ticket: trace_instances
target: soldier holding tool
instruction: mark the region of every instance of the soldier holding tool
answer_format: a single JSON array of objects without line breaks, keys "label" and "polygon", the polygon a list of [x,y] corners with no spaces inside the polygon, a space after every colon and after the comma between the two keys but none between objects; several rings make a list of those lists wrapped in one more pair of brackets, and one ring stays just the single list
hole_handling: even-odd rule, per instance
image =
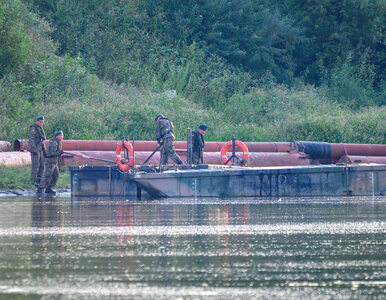
[{"label": "soldier holding tool", "polygon": [[37,190],[37,195],[42,194],[44,189],[46,194],[53,195],[57,193],[51,189],[56,185],[59,176],[59,168],[58,164],[60,155],[63,153],[62,149],[63,131],[58,131],[55,135],[50,141],[48,148],[46,152],[45,164],[45,168],[43,180],[40,183]]},{"label": "soldier holding tool", "polygon": [[184,164],[180,157],[177,154],[174,148],[174,144],[173,143],[175,139],[174,132],[174,126],[172,122],[161,114],[160,114],[155,118],[156,124],[156,139],[159,144],[162,143],[163,147],[161,151],[161,165],[165,165],[169,163],[168,162],[169,157],[177,164]]}]

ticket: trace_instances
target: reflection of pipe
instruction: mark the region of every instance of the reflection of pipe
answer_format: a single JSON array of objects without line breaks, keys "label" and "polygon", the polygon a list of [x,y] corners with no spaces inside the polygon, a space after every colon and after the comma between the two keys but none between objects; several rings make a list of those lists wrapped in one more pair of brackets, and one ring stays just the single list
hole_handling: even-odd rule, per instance
[{"label": "reflection of pipe", "polygon": [[0,167],[19,167],[24,166],[31,165],[31,157],[29,152],[1,152],[0,155]]},{"label": "reflection of pipe", "polygon": [[0,141],[0,152],[6,152],[10,151],[11,147],[11,144],[7,141]]},{"label": "reflection of pipe", "polygon": [[355,156],[345,155],[341,157],[337,163],[346,164],[350,164],[355,163],[353,164],[362,163],[371,163],[386,164],[386,156]]},{"label": "reflection of pipe", "polygon": [[[307,165],[311,164],[311,160],[300,154],[296,153],[291,154],[287,153],[262,153],[250,152],[248,166],[253,167],[280,166]],[[66,165],[108,165],[108,163],[88,160],[80,157],[73,157],[62,155],[63,163]],[[116,154],[112,151],[71,151],[69,152],[107,160],[115,160]],[[222,165],[221,157],[219,153],[205,152],[204,155],[204,164]],[[135,160],[138,165],[143,163],[148,158],[151,153],[150,151],[137,151],[135,154]],[[147,163],[151,165],[159,165],[160,153],[156,152]],[[177,149],[176,151],[182,160],[186,162],[186,151]],[[236,153],[240,156],[243,153]],[[173,163],[170,159],[168,163]]]},{"label": "reflection of pipe", "polygon": [[[118,145],[122,141],[114,140],[116,141],[104,140],[62,140],[62,146],[64,151],[115,151]],[[277,142],[245,142],[250,152],[285,152],[290,151],[291,143],[283,142],[275,143]],[[134,146],[136,151],[152,151],[156,149],[159,144],[155,141],[135,141]],[[206,152],[219,152],[225,143],[226,142],[206,142],[204,150]],[[29,150],[29,141],[20,139],[14,142],[14,147],[15,151],[22,151]],[[186,149],[188,144],[184,141],[175,141],[174,143],[175,149]],[[46,147],[48,142],[46,141]]]}]

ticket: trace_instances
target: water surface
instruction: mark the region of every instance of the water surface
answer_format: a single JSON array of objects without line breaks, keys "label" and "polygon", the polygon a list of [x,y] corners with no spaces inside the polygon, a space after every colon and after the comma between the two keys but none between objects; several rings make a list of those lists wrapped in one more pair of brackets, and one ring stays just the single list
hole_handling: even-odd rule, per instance
[{"label": "water surface", "polygon": [[262,199],[185,199],[150,201],[134,201],[103,198],[67,198],[2,197],[0,203],[0,299],[226,299],[384,299],[386,284],[385,236],[386,227],[386,197]]}]

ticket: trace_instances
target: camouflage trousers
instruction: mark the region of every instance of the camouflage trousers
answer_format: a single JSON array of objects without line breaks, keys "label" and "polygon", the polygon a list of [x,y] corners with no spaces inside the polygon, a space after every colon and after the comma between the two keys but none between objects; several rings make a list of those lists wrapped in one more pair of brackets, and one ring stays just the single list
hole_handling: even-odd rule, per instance
[{"label": "camouflage trousers", "polygon": [[44,152],[42,151],[40,151],[35,154],[31,152],[31,160],[32,164],[31,171],[31,180],[33,184],[37,183],[38,185],[41,181],[44,169]]},{"label": "camouflage trousers", "polygon": [[39,188],[44,189],[51,188],[55,186],[59,177],[59,173],[58,160],[57,158],[47,158],[45,161],[45,166],[44,175],[42,180],[39,185]]},{"label": "camouflage trousers", "polygon": [[166,137],[163,141],[163,147],[161,151],[161,165],[165,165],[169,163],[168,162],[169,157],[177,164],[183,164],[183,162],[179,156],[177,154],[174,148],[173,139],[172,137]]},{"label": "camouflage trousers", "polygon": [[192,155],[192,164],[197,164],[195,165],[202,164],[203,164],[203,153],[201,152],[193,152]]}]

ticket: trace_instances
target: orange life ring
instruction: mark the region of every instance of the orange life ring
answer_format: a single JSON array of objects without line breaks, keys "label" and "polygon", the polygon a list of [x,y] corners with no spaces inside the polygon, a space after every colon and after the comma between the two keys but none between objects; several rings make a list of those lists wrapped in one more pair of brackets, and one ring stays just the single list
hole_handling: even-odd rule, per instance
[{"label": "orange life ring", "polygon": [[[125,141],[124,144],[120,143],[117,148],[116,151],[116,162],[118,166],[118,168],[122,171],[128,171],[133,165],[134,160],[133,149],[132,145],[127,141]],[[125,148],[128,150],[129,154],[129,160],[126,164],[122,163],[121,158],[121,153],[124,148]]]},{"label": "orange life ring", "polygon": [[[231,161],[228,161],[228,163],[226,163],[228,159],[227,155],[226,154],[231,148],[232,150],[232,141],[228,141],[221,149],[221,158],[223,163],[229,166],[232,164]],[[249,154],[247,146],[242,142],[238,140],[235,140],[235,146],[242,150],[243,152],[243,158],[247,160],[249,159]]]}]

